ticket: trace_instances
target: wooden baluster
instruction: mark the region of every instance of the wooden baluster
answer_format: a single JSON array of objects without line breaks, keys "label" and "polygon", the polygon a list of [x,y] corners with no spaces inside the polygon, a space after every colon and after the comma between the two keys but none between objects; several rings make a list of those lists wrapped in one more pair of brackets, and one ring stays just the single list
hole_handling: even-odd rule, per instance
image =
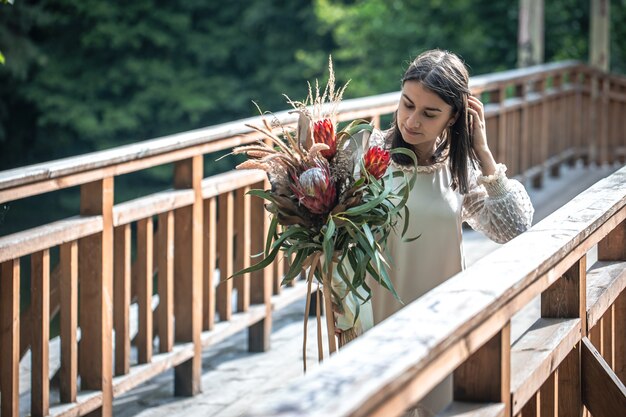
[{"label": "wooden baluster", "polygon": [[[586,255],[584,255],[558,280],[541,294],[541,318],[580,318],[582,332],[586,333],[587,324],[586,301]],[[580,347],[580,341],[561,363],[558,369],[558,376],[556,382],[559,388],[556,388],[559,414],[564,416],[577,415],[582,408],[581,390]]]},{"label": "wooden baluster", "polygon": [[[272,323],[271,308],[271,302],[273,269],[268,267],[251,274],[250,291],[250,302],[254,304],[264,303],[266,307],[265,318],[248,328],[248,347],[250,352],[264,352],[270,348],[270,336]],[[251,207],[252,217],[259,220],[253,225],[251,240],[253,255],[264,251],[265,237],[269,228],[270,220],[269,214],[265,211],[263,200],[259,198],[255,198],[251,200]],[[269,185],[268,180],[254,188],[261,188],[268,189]]]},{"label": "wooden baluster", "polygon": [[153,321],[152,304],[153,282],[153,222],[151,217],[137,221],[137,267],[138,269],[136,286],[137,290],[137,300],[139,321],[137,342],[138,358],[138,364],[151,363],[153,347]]},{"label": "wooden baluster", "polygon": [[540,410],[540,404],[542,400],[541,396],[541,392],[537,392],[536,394],[531,397],[522,409],[520,416],[523,417],[541,417]]},{"label": "wooden baluster", "polygon": [[558,375],[558,369],[550,375],[543,385],[539,393],[539,411],[540,409],[539,415],[545,417],[555,417],[559,416],[558,401],[559,394]]},{"label": "wooden baluster", "polygon": [[2,395],[0,410],[2,416],[13,417],[19,416],[19,363],[20,359],[19,350],[20,339],[19,334],[20,326],[19,303],[20,277],[20,259],[15,259],[4,262],[0,265],[0,339],[2,343],[0,351],[0,363],[2,367],[0,374],[0,391]]},{"label": "wooden baluster", "polygon": [[229,279],[234,273],[233,267],[234,231],[234,201],[232,192],[228,192],[219,196],[218,202],[219,206],[218,231],[218,249],[220,254],[219,259],[220,281],[217,288],[217,309],[221,321],[229,321],[232,315],[232,296],[233,280]]},{"label": "wooden baluster", "polygon": [[594,107],[592,99],[593,89],[593,83],[591,75],[588,70],[583,73],[582,86],[584,92],[582,95],[582,103],[583,103],[581,115],[582,131],[582,138],[587,142],[582,144],[584,150],[583,159],[583,163],[585,167],[589,166],[594,150],[594,138],[592,134],[593,130]]},{"label": "wooden baluster", "polygon": [[[251,248],[251,240],[250,236],[251,224],[251,209],[250,196],[245,194],[251,189],[248,185],[236,191],[235,217],[237,234],[236,267],[237,271],[241,270],[250,266]],[[248,311],[250,302],[250,274],[248,273],[235,278],[235,285],[237,289],[237,311]]]},{"label": "wooden baluster", "polygon": [[626,381],[626,342],[623,329],[626,327],[626,291],[623,291],[617,298],[614,305],[614,315],[615,325],[613,330],[621,329],[613,333],[614,345],[614,369],[616,374],[620,379],[622,381]]},{"label": "wooden baluster", "polygon": [[215,270],[217,265],[217,253],[216,220],[217,213],[216,210],[216,198],[212,197],[204,201],[204,224],[203,243],[204,259],[205,263],[203,271],[203,330],[210,330],[214,329],[216,305],[214,281]]},{"label": "wooden baluster", "polygon": [[504,403],[505,407],[504,416],[511,415],[510,372],[510,350],[511,346],[510,331],[510,321],[505,326],[455,370],[453,381],[454,385],[453,396],[456,401]]},{"label": "wooden baluster", "polygon": [[598,133],[599,135],[599,151],[598,158],[595,163],[600,166],[606,163],[613,163],[613,157],[609,155],[609,106],[610,84],[610,78],[605,74],[600,80],[599,91],[601,91],[599,101],[598,99],[599,111],[598,115],[599,129]]},{"label": "wooden baluster", "polygon": [[49,249],[31,254],[31,296],[32,310],[31,364],[31,415],[36,416],[45,416],[49,414],[49,328],[50,324],[49,315],[50,265]]},{"label": "wooden baluster", "polygon": [[160,353],[171,352],[174,342],[174,231],[174,213],[170,211],[159,214],[158,218],[157,241],[157,266],[158,272],[157,285],[157,289],[159,297],[158,320],[159,348]]},{"label": "wooden baluster", "polygon": [[[565,135],[563,131],[563,117],[564,97],[562,94],[562,74],[555,74],[553,77],[552,89],[557,95],[551,107],[552,111],[551,117],[549,118],[550,124],[550,142],[553,146],[552,152],[550,152],[550,156],[558,156],[564,149],[563,143]],[[556,163],[550,167],[550,176],[555,178],[560,176],[561,161],[556,161]]]},{"label": "wooden baluster", "polygon": [[129,223],[115,228],[114,255],[114,306],[113,315],[115,334],[115,375],[124,375],[128,373],[130,369],[130,356],[131,348],[129,324],[129,313],[131,298],[131,228]]},{"label": "wooden baluster", "polygon": [[523,84],[517,86],[516,95],[521,98],[522,102],[520,121],[520,132],[519,169],[520,174],[525,175],[525,172],[531,167],[531,143],[530,132],[531,128],[530,121],[530,111],[528,102],[529,86],[529,82],[524,80]]},{"label": "wooden baluster", "polygon": [[79,366],[81,377],[81,389],[102,391],[102,406],[89,415],[112,416],[112,322],[113,262],[113,226],[112,217],[114,181],[112,177],[81,185],[81,215],[102,215],[103,231],[79,240],[80,313],[81,339],[80,345]]},{"label": "wooden baluster", "polygon": [[194,346],[194,357],[175,367],[175,395],[184,396],[193,396],[201,391],[201,345],[202,311],[202,230],[203,218],[202,191],[203,157],[199,155],[176,163],[174,171],[174,188],[179,189],[193,189],[195,198],[192,205],[176,209],[174,214],[175,218],[174,237],[175,244],[174,259],[174,268],[176,280],[176,287],[174,291],[175,305],[175,342],[192,342]]},{"label": "wooden baluster", "polygon": [[78,301],[78,243],[73,241],[60,246],[60,328],[61,358],[60,381],[60,393],[61,401],[65,403],[75,402],[77,393],[77,382],[78,366],[77,347]]}]

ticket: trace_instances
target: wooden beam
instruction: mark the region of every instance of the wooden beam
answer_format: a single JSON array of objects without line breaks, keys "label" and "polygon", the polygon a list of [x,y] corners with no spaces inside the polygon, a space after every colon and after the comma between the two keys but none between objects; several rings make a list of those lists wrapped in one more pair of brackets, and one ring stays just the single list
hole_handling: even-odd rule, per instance
[{"label": "wooden beam", "polygon": [[60,396],[63,403],[75,402],[77,395],[78,355],[77,333],[78,317],[78,243],[75,241],[60,245],[60,279],[59,283],[60,291],[60,331],[61,341]]},{"label": "wooden beam", "polygon": [[157,254],[158,269],[157,288],[159,296],[158,319],[157,317],[159,340],[159,353],[169,352],[173,349],[174,335],[174,215],[172,211],[159,214],[158,220],[157,241]]},{"label": "wooden beam", "polygon": [[19,258],[4,262],[0,266],[0,338],[2,342],[2,349],[0,349],[0,390],[2,394],[0,413],[3,417],[19,417],[19,346],[20,340],[19,335],[20,323],[19,308],[20,273]]},{"label": "wooden beam", "polygon": [[539,64],[544,61],[544,0],[519,0],[519,7],[518,46],[518,67],[525,67]]},{"label": "wooden beam", "polygon": [[32,360],[31,373],[31,415],[36,416],[48,416],[50,403],[49,382],[49,329],[50,325],[49,312],[50,266],[50,257],[49,250],[47,249],[31,255],[31,271],[32,313],[33,317],[32,321],[31,356]]},{"label": "wooden beam", "polygon": [[604,71],[608,71],[610,64],[610,0],[591,0],[590,49],[590,56],[589,60],[591,65]]},{"label": "wooden beam", "polygon": [[174,293],[175,303],[174,307],[175,315],[175,342],[192,342],[194,346],[194,354],[192,358],[179,365],[175,369],[175,395],[192,396],[201,392],[201,360],[202,302],[202,238],[203,212],[201,183],[203,172],[203,159],[202,154],[176,163],[174,171],[174,185],[176,189],[193,189],[195,197],[194,202],[191,206],[176,209],[175,214],[174,241],[175,239],[174,266],[176,281]]},{"label": "wooden beam", "polygon": [[475,352],[462,364],[454,372],[454,389],[453,396],[455,401],[461,401],[501,403],[505,404],[505,415],[511,415],[511,403],[510,386],[511,382],[510,343],[510,321],[490,340]]},{"label": "wooden beam", "polygon": [[582,341],[581,363],[582,379],[582,395],[584,404],[594,417],[614,417],[621,414],[626,408],[626,387],[619,379],[611,369],[602,356],[596,349],[588,338],[584,337]]},{"label": "wooden beam", "polygon": [[113,230],[112,215],[114,182],[112,176],[104,179],[81,185],[81,215],[102,215],[102,232],[80,239],[79,244],[80,312],[81,341],[79,345],[80,353],[79,357],[81,381],[81,389],[102,391],[102,406],[94,411],[92,415],[112,416],[112,324],[113,260]]}]

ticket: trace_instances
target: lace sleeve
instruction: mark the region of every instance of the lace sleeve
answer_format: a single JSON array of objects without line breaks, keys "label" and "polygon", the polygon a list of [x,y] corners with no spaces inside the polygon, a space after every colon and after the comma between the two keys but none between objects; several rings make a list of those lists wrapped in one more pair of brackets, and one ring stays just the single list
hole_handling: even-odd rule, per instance
[{"label": "lace sleeve", "polygon": [[507,168],[502,164],[497,164],[495,175],[487,176],[480,176],[477,171],[471,169],[470,180],[470,191],[465,196],[462,211],[462,217],[473,229],[481,232],[491,239],[498,243],[505,243],[525,231],[531,226],[534,210],[529,197],[523,185],[517,180],[508,179],[505,174]]}]

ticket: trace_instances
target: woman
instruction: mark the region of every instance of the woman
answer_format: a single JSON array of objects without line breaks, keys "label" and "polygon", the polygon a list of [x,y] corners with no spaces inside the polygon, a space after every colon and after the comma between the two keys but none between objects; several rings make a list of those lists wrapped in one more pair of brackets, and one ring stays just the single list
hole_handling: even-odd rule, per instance
[{"label": "woman", "polygon": [[[530,227],[534,210],[524,187],[516,180],[507,179],[505,166],[495,162],[487,142],[483,104],[470,94],[468,72],[462,61],[453,53],[437,50],[431,50],[421,54],[412,62],[402,78],[402,93],[392,128],[378,137],[390,148],[403,147],[414,151],[418,161],[416,182],[407,204],[410,214],[409,228],[406,236],[421,236],[412,242],[404,242],[398,237],[390,237],[389,246],[392,262],[391,275],[395,289],[404,304],[410,303],[463,269],[462,226],[463,220],[498,243],[506,242]],[[372,302],[374,321],[378,323],[401,308],[402,304],[380,286],[373,284],[374,292]],[[437,388],[439,393],[427,397],[422,403],[436,412],[450,399],[450,381]],[[392,169],[415,170],[409,158],[401,154],[393,154]]]}]

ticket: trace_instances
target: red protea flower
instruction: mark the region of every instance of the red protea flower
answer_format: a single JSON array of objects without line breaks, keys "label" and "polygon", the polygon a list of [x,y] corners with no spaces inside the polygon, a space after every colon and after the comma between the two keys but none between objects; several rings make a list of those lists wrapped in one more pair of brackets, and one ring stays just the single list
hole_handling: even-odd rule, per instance
[{"label": "red protea flower", "polygon": [[331,179],[330,172],[327,164],[316,164],[318,165],[304,171],[298,178],[292,175],[294,182],[291,187],[300,203],[312,213],[317,214],[324,214],[330,212],[335,205],[336,201],[336,189],[334,184]]},{"label": "red protea flower", "polygon": [[313,128],[313,135],[315,143],[322,143],[328,145],[330,149],[322,151],[321,150],[321,154],[329,161],[335,154],[337,150],[337,143],[336,136],[334,130],[334,125],[330,119],[323,119],[323,120],[315,122]]},{"label": "red protea flower", "polygon": [[379,179],[383,176],[387,169],[389,165],[390,161],[390,152],[378,146],[373,146],[368,149],[364,156],[364,162],[365,168],[369,174],[373,176],[377,179]]}]

